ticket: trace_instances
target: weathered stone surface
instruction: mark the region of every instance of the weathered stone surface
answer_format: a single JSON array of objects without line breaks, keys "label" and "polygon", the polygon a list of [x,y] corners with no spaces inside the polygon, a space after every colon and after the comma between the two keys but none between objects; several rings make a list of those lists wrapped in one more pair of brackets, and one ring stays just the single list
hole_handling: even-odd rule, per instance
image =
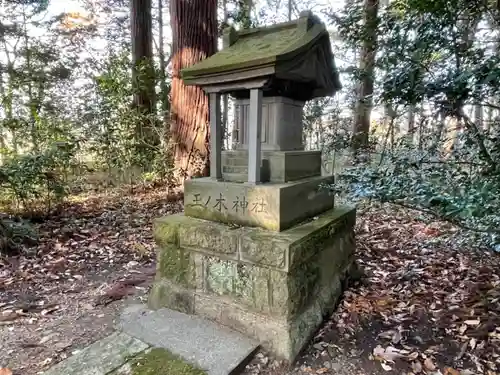
[{"label": "weathered stone surface", "polygon": [[154,224],[153,231],[153,235],[156,243],[160,246],[164,246],[170,244],[179,245],[179,228],[189,222],[189,219],[183,215],[175,214],[164,217],[156,219]]},{"label": "weathered stone surface", "polygon": [[213,293],[221,295],[233,294],[234,293],[236,278],[237,278],[236,263],[231,261],[223,260],[212,257],[205,257],[204,259],[206,275],[205,279],[206,290]]},{"label": "weathered stone surface", "polygon": [[208,178],[201,178],[185,181],[184,203],[186,216],[204,219],[211,221],[261,227],[274,231],[282,231],[307,218],[331,209],[334,202],[333,196],[327,191],[320,188],[321,184],[333,184],[333,177],[329,176],[322,177],[318,176],[296,182],[280,184],[268,184],[256,185],[226,182],[218,182]]},{"label": "weathered stone surface", "polygon": [[226,230],[222,227],[214,223],[208,222],[191,222],[189,227],[183,226],[179,228],[180,245],[183,247],[189,247],[208,250],[228,254],[236,254],[238,247],[238,233]]},{"label": "weathered stone surface", "polygon": [[[232,229],[224,224],[210,223],[219,229],[237,235],[238,251],[236,257],[229,257],[223,252],[207,249],[186,248],[195,260],[195,286],[176,283],[174,288],[167,279],[158,278],[150,296],[150,306],[157,308],[163,306],[208,317],[258,339],[282,356],[289,359],[294,357],[320,323],[323,316],[332,311],[342,291],[342,283],[346,278],[353,262],[355,244],[354,239],[355,209],[342,207],[323,213],[314,219],[281,232],[272,232],[257,228],[242,228]],[[183,232],[195,231],[204,220],[193,218],[184,221]],[[163,252],[170,247],[164,247]],[[175,217],[174,222],[180,221]]]},{"label": "weathered stone surface", "polygon": [[[264,151],[262,153],[262,182],[283,183],[321,175],[321,168],[322,164],[321,155],[321,151]],[[223,176],[225,181],[238,182],[247,182],[248,160],[248,151],[242,150],[222,151],[222,162]],[[243,179],[232,180],[233,176],[238,176],[243,175]]]},{"label": "weathered stone surface", "polygon": [[193,256],[189,251],[179,246],[172,244],[168,244],[158,249],[157,255],[158,257],[157,266],[157,276],[169,279],[181,285],[190,286],[194,285],[195,281],[195,272],[194,268],[195,266]]},{"label": "weathered stone surface", "polygon": [[44,373],[46,375],[105,375],[120,367],[130,358],[147,349],[149,345],[135,338],[124,333],[115,333],[90,345],[74,355],[54,366]]},{"label": "weathered stone surface", "polygon": [[157,278],[154,283],[149,295],[148,304],[153,309],[158,309],[164,307],[174,309],[174,310],[189,314],[195,314],[195,309],[194,305],[195,297],[194,290],[186,289],[181,286],[176,284],[169,280],[164,278]]},{"label": "weathered stone surface", "polygon": [[289,242],[279,238],[273,232],[256,230],[248,230],[242,234],[240,244],[240,256],[242,260],[257,264],[274,267],[282,269],[286,268],[288,259]]},{"label": "weathered stone surface", "polygon": [[118,326],[125,332],[155,347],[166,349],[170,352],[181,357],[186,361],[205,371],[209,375],[229,375],[247,360],[257,347],[258,343],[239,333],[200,317],[184,314],[173,310],[163,309],[152,311],[141,305],[131,305],[122,313]]},{"label": "weathered stone surface", "polygon": [[[323,316],[331,314],[342,293],[342,284],[338,282],[330,286],[328,292],[320,293],[314,302],[309,305],[302,313],[292,318],[276,315],[269,315],[253,311],[233,300],[218,298],[205,294],[197,293],[195,299],[195,306],[196,314],[212,319],[256,339],[267,349],[279,356],[292,361],[309,340],[323,320]],[[321,299],[328,298],[328,300]]]}]

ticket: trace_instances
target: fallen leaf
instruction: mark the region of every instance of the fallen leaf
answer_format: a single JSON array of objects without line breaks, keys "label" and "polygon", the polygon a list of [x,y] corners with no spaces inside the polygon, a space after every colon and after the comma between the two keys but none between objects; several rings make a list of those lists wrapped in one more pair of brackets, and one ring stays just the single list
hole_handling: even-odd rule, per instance
[{"label": "fallen leaf", "polygon": [[392,369],[393,368],[385,363],[381,363],[382,368],[386,371],[391,371]]},{"label": "fallen leaf", "polygon": [[408,355],[408,359],[411,361],[416,360],[418,358],[419,354],[418,352],[413,352]]},{"label": "fallen leaf", "polygon": [[433,362],[429,357],[427,357],[424,362],[424,366],[425,366],[427,370],[434,371],[436,370],[436,367]]},{"label": "fallen leaf", "polygon": [[0,368],[0,375],[13,375],[13,373],[10,369],[6,368]]},{"label": "fallen leaf", "polygon": [[394,344],[398,344],[402,339],[402,335],[400,331],[396,331],[392,338],[392,343]]},{"label": "fallen leaf", "polygon": [[454,369],[450,367],[447,367],[443,370],[445,370],[444,375],[461,375],[461,373],[457,370]]},{"label": "fallen leaf", "polygon": [[412,370],[414,373],[418,373],[422,372],[422,368],[423,369],[421,364],[420,361],[416,361],[411,363]]},{"label": "fallen leaf", "polygon": [[459,329],[459,333],[462,335],[464,334],[468,327],[466,324],[462,324]]},{"label": "fallen leaf", "polygon": [[469,344],[472,350],[474,350],[476,348],[477,340],[475,338],[471,338],[469,342]]},{"label": "fallen leaf", "polygon": [[16,312],[8,312],[8,313],[0,315],[0,322],[5,323],[3,324],[8,324],[13,322],[17,319],[23,315]]},{"label": "fallen leaf", "polygon": [[480,320],[476,320],[478,319],[474,320],[467,320],[463,323],[470,326],[476,326],[480,324]]},{"label": "fallen leaf", "polygon": [[328,372],[329,370],[329,369],[324,367],[322,368],[321,368],[317,370],[316,371],[317,374],[323,374]]},{"label": "fallen leaf", "polygon": [[54,305],[49,307],[45,309],[44,308],[41,312],[41,315],[44,316],[49,314],[59,309],[59,307],[58,305]]}]

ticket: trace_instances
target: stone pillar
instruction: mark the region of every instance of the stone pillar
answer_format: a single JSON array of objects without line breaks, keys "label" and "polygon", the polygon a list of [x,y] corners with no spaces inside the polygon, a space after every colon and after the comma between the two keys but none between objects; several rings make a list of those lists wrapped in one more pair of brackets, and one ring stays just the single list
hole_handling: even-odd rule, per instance
[{"label": "stone pillar", "polygon": [[261,180],[261,135],[262,113],[262,100],[263,94],[261,89],[251,89],[250,94],[249,128],[248,133],[249,137],[248,142],[248,182],[252,184],[258,184]]},{"label": "stone pillar", "polygon": [[220,98],[220,94],[216,93],[210,93],[209,101],[210,109],[210,177],[217,180],[222,180],[221,154],[222,146],[222,142],[223,134],[222,136],[221,117]]}]

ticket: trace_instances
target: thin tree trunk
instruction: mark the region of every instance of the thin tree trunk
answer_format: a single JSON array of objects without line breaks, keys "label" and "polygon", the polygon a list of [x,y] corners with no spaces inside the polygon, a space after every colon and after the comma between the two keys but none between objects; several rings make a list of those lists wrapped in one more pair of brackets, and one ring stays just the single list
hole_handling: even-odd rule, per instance
[{"label": "thin tree trunk", "polygon": [[483,118],[483,108],[482,104],[475,104],[474,107],[474,121],[476,125],[479,129],[484,130],[485,128]]},{"label": "thin tree trunk", "polygon": [[486,118],[484,130],[487,135],[489,135],[491,131],[491,126],[493,121],[493,117],[494,109],[492,108],[487,108],[486,113]]},{"label": "thin tree trunk", "polygon": [[173,152],[177,178],[180,183],[186,178],[201,175],[205,176],[209,174],[209,115],[208,98],[200,87],[192,86],[187,86],[183,83],[180,73],[182,69],[202,60],[216,52],[217,30],[217,0],[171,0],[171,6],[170,10],[173,41],[171,108],[172,119],[171,126],[171,135],[174,148]]},{"label": "thin tree trunk", "polygon": [[159,41],[159,59],[160,77],[161,103],[161,111],[162,119],[166,121],[166,117],[169,110],[168,89],[166,79],[166,61],[164,47],[164,35],[163,12],[163,0],[158,0],[158,12],[159,16],[158,19]]},{"label": "thin tree trunk", "polygon": [[253,8],[253,0],[240,0],[238,1],[238,5],[240,16],[240,23],[242,28],[250,28],[252,25],[251,17],[251,13]]},{"label": "thin tree trunk", "polygon": [[137,152],[141,153],[148,150],[151,146],[157,146],[160,142],[160,138],[155,128],[157,124],[154,116],[148,116],[156,114],[155,72],[153,62],[152,14],[152,0],[131,0],[131,26],[132,48],[132,81],[134,90],[133,101],[133,106],[140,113],[150,117],[137,122],[135,131],[136,135],[137,148]]},{"label": "thin tree trunk", "polygon": [[[36,125],[36,120],[37,112],[35,107],[36,103],[33,90],[33,80],[29,78],[27,83],[28,95],[28,104],[30,116],[30,134],[33,150],[38,151],[38,141]],[[27,28],[27,20],[26,13],[23,11],[22,15],[23,19],[23,24],[24,32],[23,30],[24,45],[26,53],[25,57],[26,61],[26,69],[28,74],[32,74],[31,55],[30,40]]]},{"label": "thin tree trunk", "polygon": [[131,0],[131,23],[133,71],[133,82],[135,87],[134,96],[134,105],[139,109],[147,113],[154,113],[155,103],[155,97],[154,90],[155,82],[153,62],[153,53],[152,49],[153,45],[152,32],[151,0]]},{"label": "thin tree trunk", "polygon": [[[0,102],[3,108],[5,96],[4,84],[3,80],[4,70],[3,66],[0,62]],[[2,149],[6,149],[6,133],[3,126],[0,126],[0,148]],[[3,153],[0,153],[0,167],[3,163]]]},{"label": "thin tree trunk", "polygon": [[377,46],[377,36],[378,12],[379,0],[365,0],[364,5],[364,37],[360,54],[360,67],[361,77],[358,89],[358,97],[356,107],[352,143],[352,147],[355,159],[357,159],[360,151],[367,149],[369,140],[370,120],[373,103],[374,73],[375,57]]},{"label": "thin tree trunk", "polygon": [[397,114],[396,113],[390,104],[385,104],[384,107],[384,125],[383,127],[384,131],[388,131],[390,136],[390,142],[391,150],[394,148],[395,142],[396,137],[399,132],[396,128],[395,119]]}]

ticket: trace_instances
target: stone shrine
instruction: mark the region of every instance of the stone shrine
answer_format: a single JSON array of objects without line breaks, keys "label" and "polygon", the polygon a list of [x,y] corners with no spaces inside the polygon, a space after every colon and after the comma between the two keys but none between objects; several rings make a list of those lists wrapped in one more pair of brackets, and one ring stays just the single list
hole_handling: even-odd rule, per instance
[{"label": "stone shrine", "polygon": [[[237,31],[230,27],[224,34],[224,48],[214,55],[182,71],[185,84],[201,86],[210,98],[211,156],[210,177],[193,179],[185,182],[184,202],[185,212],[155,220],[154,234],[158,249],[157,275],[148,301],[152,308],[165,307],[214,320],[260,341],[263,346],[285,359],[293,360],[322,322],[333,311],[354,265],[354,237],[355,209],[348,207],[334,207],[334,199],[323,186],[334,184],[333,176],[321,176],[321,151],[305,151],[303,145],[302,111],[305,100],[334,94],[340,87],[328,33],[323,23],[310,12],[302,12],[298,20],[266,27]],[[222,151],[220,96],[224,92],[235,98],[236,150]]]}]

